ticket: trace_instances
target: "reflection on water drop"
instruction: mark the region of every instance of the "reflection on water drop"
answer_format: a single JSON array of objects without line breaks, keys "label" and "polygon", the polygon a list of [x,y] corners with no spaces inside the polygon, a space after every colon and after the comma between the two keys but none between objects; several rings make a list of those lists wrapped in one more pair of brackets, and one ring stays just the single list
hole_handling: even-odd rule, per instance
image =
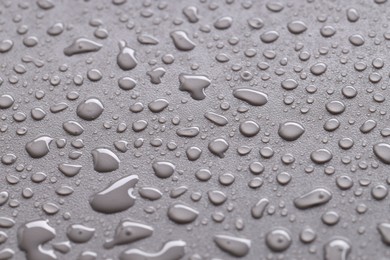
[{"label": "reflection on water drop", "polygon": [[129,208],[134,205],[136,199],[132,192],[135,186],[138,181],[138,175],[128,175],[114,182],[107,187],[101,191],[93,195],[90,200],[90,205],[95,211],[107,214],[110,214],[123,211]]}]

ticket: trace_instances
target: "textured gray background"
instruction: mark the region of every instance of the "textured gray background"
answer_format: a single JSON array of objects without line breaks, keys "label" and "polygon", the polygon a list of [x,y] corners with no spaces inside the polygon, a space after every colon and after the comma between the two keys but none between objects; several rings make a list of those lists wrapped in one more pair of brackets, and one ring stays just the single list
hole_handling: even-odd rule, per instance
[{"label": "textured gray background", "polygon": [[[197,253],[205,259],[232,259],[212,242],[213,235],[225,233],[252,239],[252,247],[245,259],[317,259],[323,258],[323,246],[331,237],[341,235],[351,240],[352,250],[348,259],[389,259],[390,251],[382,241],[375,225],[389,220],[388,198],[378,202],[370,195],[371,187],[377,184],[387,185],[388,167],[377,159],[372,152],[372,144],[385,140],[379,131],[388,126],[388,99],[379,104],[372,99],[375,92],[389,97],[388,43],[382,35],[388,31],[388,3],[379,5],[371,1],[283,1],[284,9],[277,14],[266,9],[266,1],[235,1],[231,5],[222,1],[166,1],[167,7],[161,11],[158,7],[163,1],[129,1],[117,7],[109,1],[53,1],[55,8],[44,11],[33,1],[4,1],[0,3],[0,40],[11,39],[15,43],[11,51],[0,54],[0,77],[5,81],[0,87],[1,94],[11,94],[15,99],[14,107],[1,111],[1,134],[0,154],[14,153],[18,159],[12,166],[0,165],[1,173],[0,191],[7,190],[12,198],[21,204],[13,209],[7,204],[1,207],[0,216],[15,218],[15,227],[5,231],[10,238],[0,248],[11,248],[16,252],[14,259],[24,259],[24,253],[18,249],[15,230],[24,222],[40,218],[49,220],[49,224],[57,230],[57,237],[50,242],[67,241],[65,232],[68,225],[77,223],[96,228],[95,237],[85,244],[73,244],[71,252],[65,255],[56,252],[59,259],[75,259],[84,249],[98,252],[98,259],[116,259],[120,252],[131,247],[151,252],[158,251],[165,241],[180,239],[187,241],[187,258]],[[131,173],[139,175],[137,187],[148,186],[159,188],[164,194],[160,200],[151,202],[137,196],[136,204],[125,212],[109,215],[94,212],[87,201],[90,196],[121,176]],[[112,237],[114,229],[120,220],[128,217],[149,224],[155,229],[153,236],[129,245],[118,246],[110,251],[101,247],[105,240]],[[213,82],[206,90],[207,99],[195,101],[185,92],[179,91],[178,74],[193,72],[191,68],[195,64],[199,67],[194,73],[208,75]],[[292,199],[316,187],[328,188],[334,196],[329,203],[314,209],[297,210]],[[97,147],[110,147],[121,160],[120,169],[110,173],[99,173],[93,170],[91,150]],[[40,159],[31,159],[23,146],[42,133],[56,139],[66,138],[69,144],[63,149],[58,149],[53,141],[48,155]],[[272,227],[285,227],[291,231],[293,243],[284,253],[274,254],[265,246],[264,236]],[[167,218],[167,207],[176,201],[186,202],[201,213],[196,221],[188,225],[177,225]],[[66,177],[57,170],[58,163],[71,162],[67,154],[73,150],[70,143],[78,137],[84,141],[83,155],[75,163],[83,165],[81,173],[71,179]],[[96,120],[88,122],[77,117],[75,110],[80,102],[90,96],[99,97],[105,106],[103,114]],[[236,87],[253,87],[268,94],[269,100],[265,106],[253,107],[233,97],[232,90]],[[140,64],[126,73],[115,64],[119,40],[125,40],[136,52]],[[82,36],[103,44],[101,51],[68,57],[63,54],[63,49]],[[279,124],[287,120],[299,121],[306,129],[304,135],[295,142],[285,142],[277,134]],[[176,50],[169,35],[171,30],[185,30],[197,45],[190,53]],[[146,105],[157,98],[169,100],[169,109],[155,115],[147,109],[137,114],[129,112],[129,106],[137,101]],[[153,173],[151,165],[155,158],[170,161],[176,164],[175,179],[159,179]],[[262,188],[251,190],[246,184],[254,177],[247,168],[252,161],[261,161],[265,168]],[[258,220],[251,218],[250,209],[260,198],[268,198],[275,212]],[[221,136],[231,144],[223,160],[207,151],[208,141]],[[256,121],[261,127],[260,133],[252,138],[243,137],[238,130],[239,123],[247,119]],[[20,76],[13,71],[13,66],[20,63],[25,54],[45,61],[43,68],[37,68],[31,63],[25,64],[27,72]],[[333,159],[325,165],[316,165],[310,159],[310,152],[320,148],[332,150]],[[86,128],[80,137],[69,136],[61,127],[65,120],[76,120]],[[227,202],[220,207],[209,204],[206,191],[218,188],[228,196]],[[367,76],[375,70],[371,65],[373,58],[382,58],[386,65],[378,71],[383,79],[377,84],[371,84]],[[342,99],[347,108],[343,114],[334,116],[325,111],[325,102]],[[100,18],[109,35],[105,40],[93,38],[94,27],[88,24],[92,18]],[[223,127],[214,126],[203,115],[210,110],[228,117],[229,124]],[[299,241],[299,233],[306,225],[316,230],[317,239],[308,246]],[[183,15],[181,10],[190,4],[199,8],[200,21],[191,25]],[[176,128],[196,125],[202,132],[195,138],[181,138],[176,135]],[[165,67],[166,73],[159,85],[151,84],[146,72],[156,67]],[[132,91],[122,91],[117,84],[117,78],[128,75],[139,81]],[[328,210],[335,210],[342,217],[336,226],[322,224],[321,215]],[[296,36],[288,32],[287,23],[293,20],[305,21],[308,30]],[[335,178],[346,174],[354,180],[354,187],[344,192],[336,187]],[[232,27],[223,31],[213,28],[214,21],[221,16],[233,16]],[[199,160],[190,163],[185,154],[186,148],[195,145],[204,150]],[[267,44],[260,41],[259,35],[268,30],[275,30],[281,35],[275,43]],[[140,33],[151,34],[160,41],[156,46],[141,45],[136,39]],[[251,81],[243,81],[230,67],[239,64],[254,75]],[[341,95],[341,87],[353,84],[359,93],[355,99],[347,100]],[[66,28],[61,35],[52,37],[45,32],[54,22],[63,22]],[[40,209],[44,202],[53,202],[60,206],[60,212],[50,217]],[[214,174],[208,182],[199,182],[194,175],[196,170],[207,167]],[[237,179],[228,188],[219,184],[218,175],[230,171]],[[315,76],[310,73],[310,65],[323,61],[329,66],[323,75]],[[33,121],[29,111],[38,105],[48,113],[43,121]],[[276,173],[287,171],[293,176],[289,185],[281,186],[275,181]],[[322,127],[328,118],[337,118],[342,125],[334,132],[327,132]],[[148,120],[149,126],[144,132],[136,133],[131,130],[131,123],[140,119]],[[170,188],[187,185],[190,190],[178,199],[169,198]],[[360,133],[359,126],[368,119],[377,120],[377,127],[368,134]],[[290,77],[300,83],[294,91],[286,91],[280,87],[280,82]],[[260,30],[251,30],[246,21],[251,17],[260,17],[266,25]],[[301,42],[312,57],[306,62],[300,60],[294,46]],[[65,184],[75,188],[72,195],[62,198],[55,194],[55,189]],[[347,38],[356,32],[365,36],[365,45],[354,47]],[[355,7],[361,15],[357,23],[349,23],[346,17],[346,9]],[[88,69],[99,69],[104,76],[99,82],[91,82],[86,77]],[[348,136],[356,142],[352,149],[345,151],[339,148],[338,140]],[[113,141],[128,140],[130,148],[125,154],[115,151]],[[47,180],[39,184],[30,182],[30,175],[41,170],[48,175]],[[319,30],[324,25],[333,25],[337,31],[333,37],[323,38]],[[58,102],[66,102],[70,108],[57,114],[50,113],[49,107]],[[36,47],[28,48],[21,43],[25,36],[35,36],[40,40]],[[276,154],[270,159],[260,158],[259,149],[270,146]],[[243,144],[253,147],[248,156],[238,156],[236,148]],[[295,163],[285,166],[280,159],[286,152],[294,155]],[[215,223],[210,215],[217,211],[223,212],[226,219],[221,223]],[[230,55],[229,63],[217,63],[215,55],[222,52]],[[162,63],[161,56],[172,53],[176,59],[170,66]],[[18,111],[28,115],[24,122],[15,122],[11,116]],[[20,193],[28,186],[35,192],[31,199],[24,199]],[[19,176],[20,182],[12,186],[4,180],[7,175]],[[83,86],[76,86],[72,80],[77,73],[85,76]],[[359,61],[367,62],[367,69],[362,72],[355,71],[354,64]],[[75,101],[66,100],[66,93],[76,90],[81,96]],[[367,213],[360,215],[355,211],[359,202],[368,205]],[[263,55],[264,49],[276,51],[276,58],[268,61]],[[54,87],[44,78],[56,76],[61,77],[61,83]],[[130,126],[125,133],[116,133],[116,127],[122,121]],[[204,194],[200,202],[193,202],[189,197],[194,191]],[[238,218],[243,218],[246,227],[240,232],[234,227]],[[143,147],[137,149],[131,144],[139,137],[146,139]],[[271,66],[265,71],[259,70],[255,64],[264,60]],[[250,59],[243,52],[249,48],[257,49],[257,55]],[[164,141],[161,147],[152,147],[149,142],[157,137]],[[172,140],[179,146],[175,151],[169,151],[165,145]],[[28,31],[24,36],[16,32],[20,25],[28,25]],[[319,88],[315,94],[306,93],[305,88],[311,84]],[[226,41],[233,36],[241,40],[233,47]],[[204,33],[198,29],[202,25],[210,25],[211,33]],[[39,100],[34,97],[37,90],[45,91],[45,97]],[[238,113],[236,109],[241,105],[248,106],[248,113]],[[282,102],[288,96],[294,97],[294,103],[288,106]],[[324,174],[325,167],[335,167],[334,175]],[[221,102],[229,102],[230,109],[226,111],[220,109]],[[24,136],[17,135],[16,130],[22,127],[28,128]],[[7,79],[17,75],[18,84],[10,84]],[[140,16],[146,9],[154,14],[148,18]],[[365,179],[372,181],[367,188],[358,183]],[[146,207],[155,207],[156,213],[145,214]],[[60,72],[58,68],[63,64],[70,66],[66,72]],[[171,123],[173,117],[180,117],[180,126]],[[351,161],[348,165],[341,162],[342,157],[349,157]],[[325,56],[318,53],[321,47],[329,50]],[[289,59],[286,67],[279,64],[282,58]],[[279,69],[286,71],[281,77],[274,73]],[[69,211],[71,220],[64,220],[63,215]],[[302,67],[302,73],[294,73],[294,67]],[[250,9],[243,8],[244,3],[253,3]],[[353,194],[360,189],[364,190],[360,197]],[[166,123],[158,123],[159,118],[166,118]],[[22,172],[15,171],[21,165],[25,166]],[[358,234],[358,228],[364,228],[364,234]],[[311,174],[304,171],[309,167],[313,167]],[[135,25],[131,30],[126,27],[128,23]],[[216,47],[219,43],[225,44],[221,50]],[[103,128],[105,123],[112,125],[110,129]],[[315,101],[311,105],[306,101],[311,98]],[[230,204],[234,208],[230,213],[227,209]],[[326,22],[320,22],[322,17],[327,17]],[[24,10],[19,4],[28,5]],[[309,108],[307,114],[300,111]],[[20,16],[21,22],[13,21]],[[182,21],[178,26],[173,21]]]}]

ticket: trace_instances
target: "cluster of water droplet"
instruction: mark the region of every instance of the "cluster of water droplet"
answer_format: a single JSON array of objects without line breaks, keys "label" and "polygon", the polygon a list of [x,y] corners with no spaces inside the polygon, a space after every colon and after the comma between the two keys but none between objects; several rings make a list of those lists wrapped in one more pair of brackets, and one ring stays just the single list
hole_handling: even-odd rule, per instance
[{"label": "cluster of water droplet", "polygon": [[26,1],[4,1],[0,4],[0,133],[1,137],[0,232],[0,259],[122,259],[191,260],[242,257],[249,259],[376,259],[390,257],[385,245],[390,245],[390,221],[386,215],[389,179],[387,167],[390,163],[390,129],[386,98],[389,94],[387,54],[389,35],[385,0],[371,0],[366,3],[350,3],[346,1],[205,1],[122,0],[73,2],[48,0]]}]

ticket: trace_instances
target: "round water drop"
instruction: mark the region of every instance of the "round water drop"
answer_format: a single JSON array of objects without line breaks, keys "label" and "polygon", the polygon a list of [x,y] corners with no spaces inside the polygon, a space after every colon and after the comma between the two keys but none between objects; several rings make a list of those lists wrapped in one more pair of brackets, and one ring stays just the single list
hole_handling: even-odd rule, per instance
[{"label": "round water drop", "polygon": [[278,174],[276,178],[277,182],[282,185],[286,185],[290,182],[292,178],[291,174],[290,174],[286,172],[282,172]]},{"label": "round water drop", "polygon": [[266,6],[269,11],[275,12],[279,12],[283,10],[284,8],[284,7],[283,3],[274,1],[271,1],[267,3]]},{"label": "round water drop", "polygon": [[122,89],[128,91],[126,90],[130,90],[134,89],[137,83],[138,82],[130,77],[122,77],[118,79],[118,86]]},{"label": "round water drop", "polygon": [[365,42],[365,40],[363,36],[359,34],[355,34],[349,37],[349,39],[350,43],[354,45],[355,46],[360,46],[364,44]]},{"label": "round water drop", "polygon": [[292,79],[287,79],[281,82],[281,84],[282,88],[286,90],[292,90],[298,87],[298,82],[296,80]]},{"label": "round water drop", "polygon": [[352,180],[349,176],[343,175],[336,178],[336,185],[342,190],[346,190],[350,189],[353,185],[353,181]]},{"label": "round water drop", "polygon": [[324,259],[327,260],[336,260],[334,259],[344,260],[348,259],[348,256],[351,251],[351,246],[350,242],[346,239],[342,237],[336,237],[327,242],[324,246]]},{"label": "round water drop", "polygon": [[378,143],[373,146],[373,150],[374,154],[378,157],[379,160],[386,164],[390,164],[390,144],[384,143]]},{"label": "round water drop", "polygon": [[305,132],[305,128],[299,123],[297,122],[290,121],[280,124],[279,128],[278,133],[280,137],[287,141],[292,141],[296,140]]},{"label": "round water drop", "polygon": [[289,23],[288,23],[287,27],[290,33],[296,34],[300,34],[307,30],[307,28],[306,24],[302,21],[293,21]]},{"label": "round water drop", "polygon": [[221,183],[223,185],[227,186],[231,185],[234,181],[235,180],[235,176],[233,174],[229,173],[225,173],[220,175],[218,181],[219,179],[219,183]]},{"label": "round water drop", "polygon": [[302,230],[299,237],[300,237],[300,240],[304,243],[310,243],[314,241],[316,239],[317,235],[314,230],[308,227]]},{"label": "round water drop", "polygon": [[267,43],[271,43],[275,41],[279,38],[279,33],[275,31],[267,31],[260,35],[260,38],[262,42]]},{"label": "round water drop", "polygon": [[371,193],[372,197],[377,200],[381,200],[385,198],[388,194],[388,190],[386,186],[380,184],[373,187],[372,186]]},{"label": "round water drop", "polygon": [[196,147],[192,146],[194,147],[189,147],[186,151],[187,158],[191,161],[195,161],[200,158],[201,154],[202,154],[202,150],[200,148]]},{"label": "round water drop", "polygon": [[321,219],[324,224],[331,226],[335,225],[339,222],[340,218],[339,214],[337,212],[333,211],[327,211],[322,215]]},{"label": "round water drop", "polygon": [[0,98],[0,109],[5,109],[11,107],[14,103],[14,98],[10,95],[4,94],[6,95],[1,95]]},{"label": "round water drop", "polygon": [[208,181],[212,176],[211,172],[207,169],[199,169],[195,174],[196,178],[201,181]]},{"label": "round water drop", "polygon": [[233,22],[233,18],[228,16],[218,18],[214,24],[214,26],[216,29],[223,30],[230,28]]},{"label": "round water drop", "polygon": [[324,63],[321,62],[317,63],[311,66],[310,70],[312,74],[316,75],[317,76],[318,76],[324,73],[327,69],[327,65]]},{"label": "round water drop", "polygon": [[166,108],[169,106],[169,102],[165,99],[156,99],[148,104],[148,106],[149,110],[153,112],[153,113],[157,113],[161,112]]},{"label": "round water drop", "polygon": [[247,137],[252,137],[258,134],[260,130],[260,127],[256,122],[252,121],[244,121],[246,122],[242,122],[239,127],[239,130],[241,134]]},{"label": "round water drop", "polygon": [[287,229],[283,228],[276,228],[271,231],[267,233],[265,240],[266,241],[266,245],[273,251],[277,252],[281,252],[287,250],[290,246],[292,242],[292,239],[290,233]]},{"label": "round water drop", "polygon": [[208,198],[211,203],[217,206],[223,204],[227,199],[226,195],[222,191],[214,190],[210,190],[212,191],[208,191]]},{"label": "round water drop", "polygon": [[96,98],[89,98],[78,105],[76,113],[81,118],[89,121],[94,120],[100,116],[103,112],[104,111],[104,107],[100,100]]},{"label": "round water drop", "polygon": [[12,40],[6,39],[1,41],[0,42],[0,53],[4,53],[10,51],[12,48],[14,44]]},{"label": "round water drop", "polygon": [[264,25],[264,21],[260,18],[254,17],[256,18],[251,18],[247,20],[248,25],[253,29],[257,29],[257,30],[262,28]]},{"label": "round water drop", "polygon": [[350,99],[356,97],[357,93],[358,93],[355,87],[351,86],[345,86],[344,88],[343,86],[342,92],[343,96]]},{"label": "round water drop", "polygon": [[368,119],[370,120],[365,121],[361,126],[359,129],[361,132],[365,134],[370,132],[377,126],[377,122],[374,120]]},{"label": "round water drop", "polygon": [[343,102],[339,101],[331,101],[326,104],[326,110],[330,113],[335,115],[343,113],[345,110],[345,104]]},{"label": "round water drop", "polygon": [[45,203],[42,205],[42,209],[46,214],[50,215],[53,215],[57,213],[60,209],[58,205],[54,203],[48,202],[49,203]]},{"label": "round water drop", "polygon": [[332,26],[328,25],[323,26],[320,30],[320,33],[322,36],[327,38],[332,36],[336,33],[336,29]]},{"label": "round water drop", "polygon": [[101,80],[102,78],[102,73],[97,69],[92,69],[88,70],[87,74],[87,78],[91,81],[95,82]]},{"label": "round water drop", "polygon": [[175,166],[175,165],[170,162],[164,161],[157,161],[153,163],[152,167],[154,172],[157,177],[162,178],[168,178],[173,175],[174,172],[176,167]]},{"label": "round water drop", "polygon": [[47,33],[48,34],[52,36],[56,36],[61,34],[63,32],[64,28],[64,27],[63,23],[56,23],[54,24],[48,28]]},{"label": "round water drop", "polygon": [[323,164],[328,162],[332,159],[333,155],[329,150],[325,149],[319,149],[315,151],[313,151],[310,155],[310,157],[312,161],[318,164]]},{"label": "round water drop", "polygon": [[354,8],[348,8],[346,12],[347,18],[349,22],[357,22],[360,18],[359,12]]},{"label": "round water drop", "polygon": [[331,132],[337,130],[335,129],[339,128],[340,124],[339,120],[338,120],[334,118],[327,120],[324,125],[324,129],[327,131]]}]

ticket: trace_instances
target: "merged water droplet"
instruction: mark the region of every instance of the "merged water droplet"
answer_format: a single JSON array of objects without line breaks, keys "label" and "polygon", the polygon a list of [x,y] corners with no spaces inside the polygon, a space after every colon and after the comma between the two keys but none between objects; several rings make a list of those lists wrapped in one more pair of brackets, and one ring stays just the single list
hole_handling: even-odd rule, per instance
[{"label": "merged water droplet", "polygon": [[164,245],[161,249],[161,250],[155,253],[149,253],[142,251],[138,249],[130,249],[120,254],[119,257],[120,260],[146,259],[153,260],[178,260],[182,258],[185,254],[186,243],[184,241],[180,240],[173,240],[175,241],[170,241],[164,244]]},{"label": "merged water droplet", "polygon": [[185,51],[189,51],[195,48],[196,44],[192,41],[190,39],[185,31],[174,31],[170,33],[170,37],[171,37],[175,46],[178,50]]},{"label": "merged water droplet", "polygon": [[345,238],[341,237],[335,237],[324,245],[324,259],[327,260],[347,260],[348,256],[352,249],[350,242]]},{"label": "merged water droplet", "polygon": [[90,204],[93,210],[106,214],[110,214],[123,211],[129,208],[134,205],[136,197],[132,193],[135,186],[138,181],[138,175],[128,175],[117,180],[101,191],[93,195],[90,200]]},{"label": "merged water droplet", "polygon": [[84,38],[79,38],[75,40],[74,40],[71,45],[70,45],[64,49],[64,54],[67,56],[72,56],[76,54],[80,54],[99,51],[101,49],[102,45],[91,40]]},{"label": "merged water droplet", "polygon": [[135,52],[132,48],[128,47],[126,42],[123,40],[118,43],[120,51],[118,55],[117,56],[117,63],[118,65],[121,69],[126,71],[134,69],[138,64],[138,60],[137,60]]},{"label": "merged water droplet", "polygon": [[178,88],[182,91],[185,91],[189,93],[192,98],[196,100],[202,100],[206,98],[205,91],[205,90],[211,83],[211,81],[207,76],[203,75],[194,75],[181,73],[179,76],[180,87]]},{"label": "merged water droplet", "polygon": [[208,147],[209,151],[214,154],[221,158],[223,158],[225,157],[225,153],[229,148],[229,144],[225,139],[221,138],[217,138],[209,142]]},{"label": "merged water droplet", "polygon": [[154,231],[152,227],[141,223],[135,222],[129,219],[123,219],[118,225],[115,230],[115,233],[113,239],[110,239],[105,242],[104,245],[105,248],[110,249],[118,245],[123,245],[131,243],[148,237],[152,235]]},{"label": "merged water droplet", "polygon": [[17,232],[17,237],[19,248],[26,253],[26,259],[31,260],[53,260],[57,258],[53,250],[46,249],[42,246],[56,237],[56,233],[55,229],[48,224],[48,220],[37,220],[35,221],[28,222],[20,226]]}]

